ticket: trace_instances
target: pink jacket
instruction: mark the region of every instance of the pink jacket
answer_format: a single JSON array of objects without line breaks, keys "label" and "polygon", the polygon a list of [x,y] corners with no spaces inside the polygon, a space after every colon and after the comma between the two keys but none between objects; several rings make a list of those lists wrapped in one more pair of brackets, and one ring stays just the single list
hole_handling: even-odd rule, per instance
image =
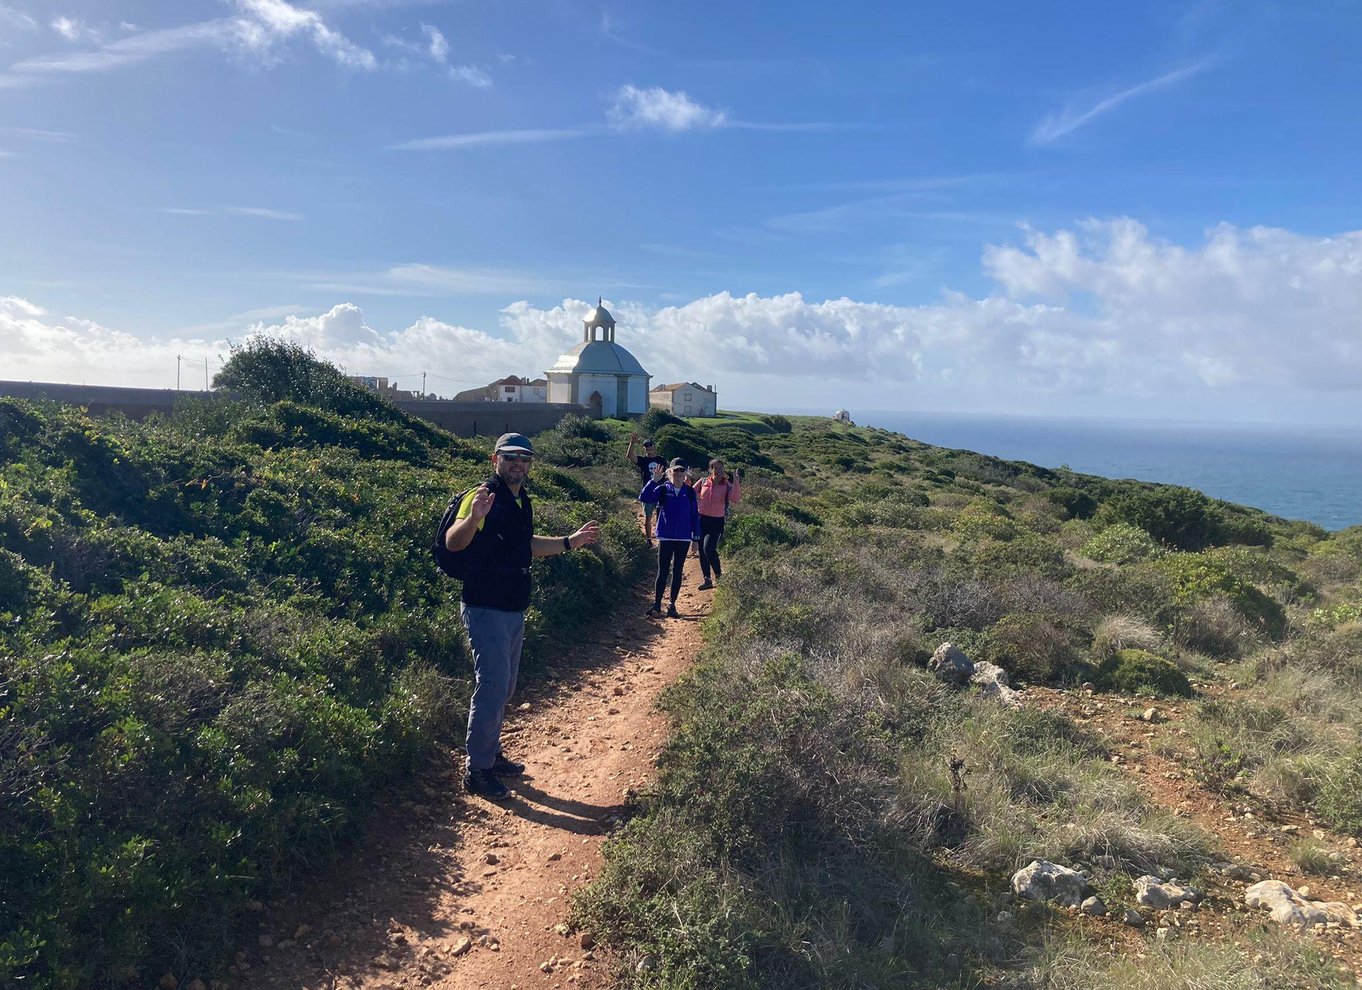
[{"label": "pink jacket", "polygon": [[731,506],[741,501],[740,483],[733,475],[728,474],[728,481],[715,484],[708,474],[701,478],[694,486],[698,499],[699,511],[702,516],[721,517],[725,516],[725,495],[727,491],[727,501]]}]

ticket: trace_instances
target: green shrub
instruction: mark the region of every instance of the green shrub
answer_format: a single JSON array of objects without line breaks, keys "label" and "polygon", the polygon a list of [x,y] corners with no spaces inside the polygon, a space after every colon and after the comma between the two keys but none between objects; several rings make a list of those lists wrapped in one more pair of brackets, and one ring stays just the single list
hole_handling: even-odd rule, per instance
[{"label": "green shrub", "polygon": [[726,551],[737,554],[747,551],[761,551],[792,545],[797,542],[797,538],[785,521],[773,513],[760,512],[738,514],[730,520],[726,528],[724,542]]},{"label": "green shrub", "polygon": [[1157,542],[1190,551],[1200,550],[1212,544],[1216,534],[1217,519],[1210,499],[1198,491],[1174,486],[1148,486],[1120,492],[1102,504],[1097,514],[1098,522],[1108,524],[1125,523],[1143,530]]},{"label": "green shrub", "polygon": [[1088,558],[1099,562],[1122,565],[1164,556],[1168,552],[1142,529],[1129,523],[1117,522],[1099,532],[1083,546],[1080,552]]},{"label": "green shrub", "polygon": [[1316,802],[1317,811],[1334,828],[1362,838],[1362,750],[1358,750],[1333,765],[1322,775]]},{"label": "green shrub", "polygon": [[642,437],[656,440],[656,436],[664,427],[673,426],[686,426],[685,420],[675,416],[662,407],[655,406],[650,408],[639,417],[637,429]]},{"label": "green shrub", "polygon": [[1252,585],[1234,576],[1229,569],[1209,555],[1177,553],[1145,565],[1168,576],[1172,582],[1174,603],[1185,609],[1193,604],[1217,596],[1223,596],[1248,623],[1272,638],[1279,638],[1285,633],[1286,615],[1283,607]]},{"label": "green shrub", "polygon": [[1193,691],[1186,675],[1171,661],[1140,649],[1121,649],[1099,664],[1093,678],[1098,687],[1104,690],[1135,694],[1190,697]]},{"label": "green shrub", "polygon": [[1085,491],[1077,488],[1061,486],[1051,488],[1045,492],[1045,496],[1049,501],[1065,510],[1071,519],[1091,519],[1098,507],[1098,502],[1092,495]]}]

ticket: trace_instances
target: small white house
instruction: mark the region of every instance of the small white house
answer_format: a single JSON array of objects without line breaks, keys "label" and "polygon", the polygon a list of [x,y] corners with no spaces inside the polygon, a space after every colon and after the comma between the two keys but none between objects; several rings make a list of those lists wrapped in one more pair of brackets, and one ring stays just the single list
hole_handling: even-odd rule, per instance
[{"label": "small white house", "polygon": [[705,386],[691,381],[671,384],[660,385],[649,392],[650,406],[664,409],[673,415],[681,417],[713,417],[717,415],[717,392],[713,386]]},{"label": "small white house", "polygon": [[458,393],[454,398],[458,401],[529,402],[548,402],[548,381],[544,378],[532,380],[512,375],[484,386]]}]

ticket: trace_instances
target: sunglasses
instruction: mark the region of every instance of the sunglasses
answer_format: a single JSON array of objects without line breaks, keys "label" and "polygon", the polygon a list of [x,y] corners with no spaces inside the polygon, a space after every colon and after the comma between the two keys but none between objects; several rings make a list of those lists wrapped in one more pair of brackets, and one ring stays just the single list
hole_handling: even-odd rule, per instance
[{"label": "sunglasses", "polygon": [[675,472],[676,471],[685,471],[689,468],[685,466],[677,466],[670,469],[670,470]]},{"label": "sunglasses", "polygon": [[533,460],[534,455],[529,453],[502,453],[498,455],[504,460],[510,462],[529,462]]}]

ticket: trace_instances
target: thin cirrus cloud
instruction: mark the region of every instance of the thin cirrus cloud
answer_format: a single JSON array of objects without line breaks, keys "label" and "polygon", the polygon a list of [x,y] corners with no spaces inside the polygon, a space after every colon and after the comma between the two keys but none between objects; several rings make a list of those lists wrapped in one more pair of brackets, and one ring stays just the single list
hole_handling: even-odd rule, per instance
[{"label": "thin cirrus cloud", "polygon": [[160,207],[157,212],[180,216],[208,217],[213,216],[239,216],[280,221],[299,221],[303,219],[302,215],[296,212],[267,208],[243,206],[229,206],[216,208]]},{"label": "thin cirrus cloud", "polygon": [[1081,128],[1130,100],[1156,91],[1168,89],[1191,78],[1204,70],[1210,63],[1211,59],[1204,59],[1107,96],[1085,110],[1069,106],[1059,113],[1047,115],[1033,131],[1029,139],[1032,144],[1048,144]]},{"label": "thin cirrus cloud", "polygon": [[414,139],[390,145],[389,150],[408,151],[454,150],[506,145],[547,143],[577,139],[608,132],[653,131],[675,134],[691,131],[727,129],[800,132],[831,130],[851,126],[817,122],[803,123],[766,123],[735,120],[724,111],[700,103],[681,90],[670,91],[659,87],[642,88],[627,84],[616,90],[606,114],[606,122],[562,128],[531,128],[470,132]]}]

